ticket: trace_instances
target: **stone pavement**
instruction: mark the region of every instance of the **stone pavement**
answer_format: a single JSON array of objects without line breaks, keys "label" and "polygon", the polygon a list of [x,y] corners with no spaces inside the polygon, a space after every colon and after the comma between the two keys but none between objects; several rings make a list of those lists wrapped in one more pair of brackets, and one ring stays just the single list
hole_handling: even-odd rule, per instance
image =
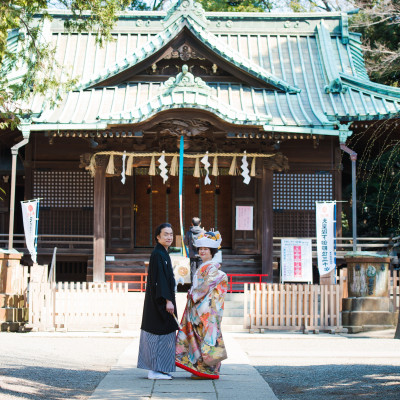
[{"label": "stone pavement", "polygon": [[122,354],[117,362],[95,390],[90,398],[92,400],[121,400],[130,399],[134,400],[149,399],[155,400],[178,399],[190,400],[194,399],[209,400],[233,400],[247,398],[254,400],[278,400],[271,389],[254,367],[249,364],[249,359],[234,338],[232,334],[224,333],[224,338],[229,358],[222,363],[220,380],[210,380],[198,381],[190,379],[190,373],[179,369],[173,375],[175,379],[160,381],[147,379],[147,371],[136,368],[138,349],[138,339],[134,339]]}]

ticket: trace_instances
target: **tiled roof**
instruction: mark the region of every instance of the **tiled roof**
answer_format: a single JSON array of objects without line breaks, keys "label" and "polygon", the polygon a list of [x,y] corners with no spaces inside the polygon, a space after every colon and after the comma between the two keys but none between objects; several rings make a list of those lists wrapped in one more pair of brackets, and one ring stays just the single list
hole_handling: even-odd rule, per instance
[{"label": "tiled roof", "polygon": [[[246,120],[258,123],[266,129],[279,130],[319,129],[331,135],[338,122],[357,120],[388,118],[400,111],[400,90],[371,82],[366,74],[358,36],[346,30],[346,18],[341,14],[298,14],[294,15],[247,13],[205,13],[208,23],[198,23],[182,12],[168,25],[164,27],[166,13],[127,13],[119,19],[114,32],[115,41],[108,43],[103,49],[96,45],[94,34],[65,34],[61,24],[61,15],[54,15],[51,40],[57,44],[57,59],[75,76],[81,77],[82,84],[78,89],[67,94],[63,102],[52,111],[38,98],[33,101],[33,111],[43,111],[35,121],[36,129],[48,129],[55,124],[62,124],[63,129],[77,129],[83,126],[103,126],[109,121],[138,121],[139,116],[143,119],[162,109],[187,107],[207,109],[223,118],[239,124]],[[165,46],[183,27],[187,28],[215,53],[223,57],[240,69],[276,86],[277,91],[253,87],[245,83],[232,83],[216,82],[207,84],[214,90],[212,95],[199,94],[192,91],[184,91],[160,97],[161,83],[148,81],[136,82],[123,82],[115,86],[101,87],[100,83],[108,77],[134,65],[139,60],[143,60],[159,46]]]}]

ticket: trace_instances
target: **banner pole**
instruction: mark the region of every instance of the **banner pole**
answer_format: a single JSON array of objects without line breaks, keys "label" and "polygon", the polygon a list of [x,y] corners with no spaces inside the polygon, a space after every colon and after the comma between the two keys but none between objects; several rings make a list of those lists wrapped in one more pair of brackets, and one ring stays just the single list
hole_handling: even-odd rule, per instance
[{"label": "banner pole", "polygon": [[36,220],[35,237],[35,252],[36,262],[37,260],[37,248],[38,234],[38,230],[39,212],[39,208],[40,200],[38,197],[37,202]]},{"label": "banner pole", "polygon": [[184,242],[184,238],[183,215],[183,201],[182,197],[183,187],[183,176],[184,154],[184,139],[183,134],[180,138],[180,144],[179,148],[180,152],[179,159],[179,206],[180,228],[181,239],[182,251],[182,255],[187,258],[187,253],[186,248]]}]

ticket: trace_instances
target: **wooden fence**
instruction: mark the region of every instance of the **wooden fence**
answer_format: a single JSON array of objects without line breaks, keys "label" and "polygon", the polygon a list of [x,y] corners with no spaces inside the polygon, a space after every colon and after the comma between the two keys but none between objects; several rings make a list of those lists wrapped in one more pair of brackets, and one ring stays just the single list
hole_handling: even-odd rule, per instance
[{"label": "wooden fence", "polygon": [[127,323],[128,291],[128,284],[116,283],[112,289],[109,283],[97,283],[85,282],[81,283],[67,282],[54,284],[32,282],[29,289],[29,326],[36,330],[42,331],[59,329],[70,330],[100,330],[106,328],[125,328]]},{"label": "wooden fence", "polygon": [[251,330],[258,329],[262,330],[266,329],[287,330],[312,330],[317,331],[321,330],[336,331],[341,330],[341,314],[340,310],[341,302],[341,290],[340,285],[314,285],[292,284],[260,284],[247,284],[245,288],[244,311],[244,327]]}]

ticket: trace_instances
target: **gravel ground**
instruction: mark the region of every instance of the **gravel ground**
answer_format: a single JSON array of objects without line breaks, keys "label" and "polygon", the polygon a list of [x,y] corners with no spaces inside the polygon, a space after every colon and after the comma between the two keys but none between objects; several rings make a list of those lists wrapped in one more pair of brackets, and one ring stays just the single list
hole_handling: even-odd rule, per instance
[{"label": "gravel ground", "polygon": [[400,396],[400,341],[391,339],[361,338],[356,338],[326,335],[311,336],[297,335],[273,335],[265,334],[242,337],[238,339],[241,346],[249,356],[251,364],[255,366],[280,400],[343,400],[352,399],[398,400]]},{"label": "gravel ground", "polygon": [[44,399],[48,400],[69,399],[83,400],[88,398],[132,339],[116,337],[66,337],[62,335],[47,335],[43,336],[17,333],[0,333],[0,400],[7,400]]}]

